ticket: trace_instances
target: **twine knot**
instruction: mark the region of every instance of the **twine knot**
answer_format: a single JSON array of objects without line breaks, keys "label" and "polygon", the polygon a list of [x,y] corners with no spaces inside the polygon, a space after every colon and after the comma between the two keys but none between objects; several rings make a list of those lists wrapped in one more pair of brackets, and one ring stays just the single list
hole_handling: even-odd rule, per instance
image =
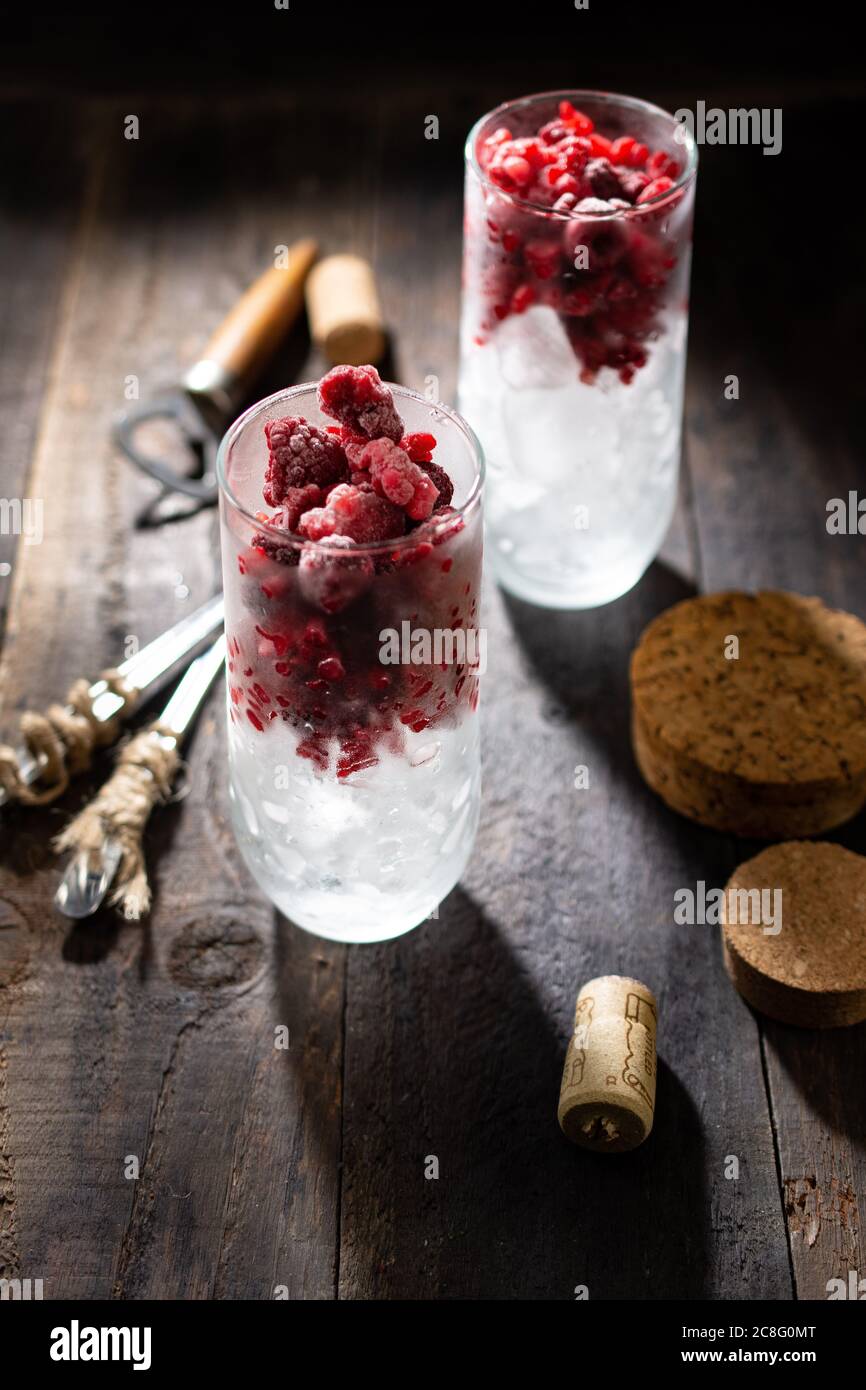
[{"label": "twine knot", "polygon": [[110,720],[98,720],[94,714],[94,700],[87,680],[77,680],[70,688],[65,705],[52,704],[44,714],[25,710],[19,721],[21,742],[40,770],[36,781],[31,784],[22,776],[20,751],[8,744],[0,745],[0,784],[8,797],[29,806],[47,805],[65,793],[71,778],[89,767],[96,750],[114,742],[118,736],[121,718],[134,708],[138,694],[115,669],[104,671],[101,677],[111,691],[124,700],[123,708]]},{"label": "twine knot", "polygon": [[180,763],[176,733],[157,722],[133,737],[120,750],[114,772],[93,799],[53,842],[56,852],[72,851],[99,854],[109,838],[120,845],[121,855],[110,903],[121,905],[126,919],[137,920],[148,911],[151,897],[143,851],[143,833],[150,814],[157,802],[169,800],[173,780]]}]

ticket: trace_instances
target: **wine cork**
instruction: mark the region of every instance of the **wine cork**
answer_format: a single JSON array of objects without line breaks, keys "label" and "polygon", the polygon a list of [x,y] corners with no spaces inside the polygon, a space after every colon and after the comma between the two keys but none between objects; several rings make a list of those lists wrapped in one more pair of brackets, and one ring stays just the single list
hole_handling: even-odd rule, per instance
[{"label": "wine cork", "polygon": [[643,984],[629,977],[607,976],[592,980],[583,986],[577,998],[574,1030],[566,1056],[557,1117],[564,1134],[576,1145],[599,1152],[616,1153],[634,1149],[648,1137],[653,1125],[656,1082],[656,1035],[657,1007],[653,993]]},{"label": "wine cork", "polygon": [[372,269],[368,262],[354,255],[335,255],[318,262],[308,277],[306,283],[307,309],[311,335],[331,363],[354,365],[375,364],[383,356],[386,340],[383,320]]}]

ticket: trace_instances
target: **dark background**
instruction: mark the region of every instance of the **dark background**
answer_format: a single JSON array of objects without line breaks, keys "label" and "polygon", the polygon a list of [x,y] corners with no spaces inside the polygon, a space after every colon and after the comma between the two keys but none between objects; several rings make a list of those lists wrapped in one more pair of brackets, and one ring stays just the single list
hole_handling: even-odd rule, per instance
[{"label": "dark background", "polygon": [[274,11],[272,0],[188,5],[157,2],[148,4],[3,6],[3,47],[0,70],[6,80],[64,89],[127,90],[133,87],[194,89],[239,87],[251,82],[279,87],[350,81],[360,106],[385,87],[410,80],[441,94],[453,72],[518,85],[531,70],[544,85],[597,86],[615,90],[626,82],[632,92],[675,83],[697,88],[716,81],[752,85],[756,98],[789,81],[818,98],[835,83],[857,84],[862,78],[862,57],[854,38],[854,7],[838,4],[701,3],[591,0],[588,11],[575,11],[571,0],[540,0],[530,4],[408,0],[402,4],[324,4],[317,0],[291,0],[289,11]]}]

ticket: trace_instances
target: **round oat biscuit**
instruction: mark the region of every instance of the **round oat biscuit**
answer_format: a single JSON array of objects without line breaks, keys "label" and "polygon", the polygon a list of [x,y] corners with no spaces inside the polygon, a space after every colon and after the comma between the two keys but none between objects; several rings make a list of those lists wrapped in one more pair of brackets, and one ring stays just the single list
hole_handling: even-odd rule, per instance
[{"label": "round oat biscuit", "polygon": [[756,1009],[774,1019],[799,1026],[817,1028],[850,1025],[866,1020],[866,858],[832,843],[808,841],[783,843],[768,848],[736,868],[727,886],[721,912],[725,962],[729,976],[741,995]]},{"label": "round oat biscuit", "polygon": [[775,839],[817,835],[848,820],[866,804],[866,626],[856,616],[826,607],[819,599],[782,592],[733,592],[696,597],[666,610],[645,629],[631,659],[632,735],[636,759],[646,781],[673,809],[708,826],[747,837]]}]

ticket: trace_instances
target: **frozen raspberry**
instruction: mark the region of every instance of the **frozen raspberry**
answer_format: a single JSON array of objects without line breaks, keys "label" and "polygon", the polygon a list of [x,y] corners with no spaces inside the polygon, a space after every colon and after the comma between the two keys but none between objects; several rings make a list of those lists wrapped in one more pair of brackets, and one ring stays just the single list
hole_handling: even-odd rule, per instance
[{"label": "frozen raspberry", "polygon": [[395,407],[391,391],[381,380],[375,367],[368,365],[358,367],[341,365],[334,368],[320,380],[317,395],[319,405],[323,412],[335,419],[354,433],[370,439],[384,437],[397,441],[404,435],[403,423]]},{"label": "frozen raspberry", "polygon": [[631,152],[637,142],[634,137],[626,135],[613,140],[611,147],[610,159],[613,164],[627,164]]},{"label": "frozen raspberry", "polygon": [[547,242],[540,239],[534,239],[526,243],[525,252],[525,258],[530,268],[539,279],[549,279],[557,273],[560,265],[560,249],[557,242]]},{"label": "frozen raspberry", "polygon": [[[608,269],[617,263],[623,256],[628,248],[628,234],[619,219],[600,215],[611,211],[611,205],[595,199],[584,199],[575,209],[576,217],[568,222],[563,233],[564,252],[573,266],[581,249],[585,246],[588,265],[579,265],[578,269],[587,269],[592,273]],[[582,212],[595,215],[582,218],[578,215]]]},{"label": "frozen raspberry", "polygon": [[568,126],[562,120],[553,120],[542,126],[539,131],[539,138],[552,145],[556,145],[568,137],[571,132]]},{"label": "frozen raspberry", "polygon": [[356,468],[358,457],[368,441],[367,437],[356,433],[342,426],[328,426],[328,433],[333,435],[338,439],[342,446],[350,468]]},{"label": "frozen raspberry", "polygon": [[579,173],[584,170],[592,153],[592,148],[590,140],[584,136],[571,134],[561,145],[556,148],[556,162],[557,166],[564,164],[566,169],[573,174]]},{"label": "frozen raspberry", "polygon": [[512,183],[518,187],[525,187],[532,178],[532,168],[528,161],[519,156],[509,155],[502,160],[501,167],[504,173]]},{"label": "frozen raspberry", "polygon": [[535,299],[535,291],[531,285],[527,284],[522,284],[515,290],[510,303],[511,312],[515,314],[520,314],[524,312],[531,306]]},{"label": "frozen raspberry", "polygon": [[629,168],[619,168],[617,171],[621,192],[632,204],[636,201],[643,190],[651,181],[649,176],[641,170]]},{"label": "frozen raspberry", "polygon": [[[584,381],[593,382],[603,367],[609,367],[627,384],[648,359],[645,345],[659,334],[657,291],[663,287],[675,265],[664,219],[676,194],[673,184],[681,171],[676,159],[662,150],[651,151],[637,136],[618,130],[603,135],[588,117],[563,98],[556,114],[537,130],[515,138],[504,126],[479,145],[479,159],[491,180],[515,200],[551,211],[546,227],[562,236],[529,235],[522,213],[511,208],[506,198],[488,198],[488,215],[481,288],[482,306],[473,340],[482,347],[501,322],[538,304],[560,315]],[[445,504],[440,490],[437,515]]]},{"label": "frozen raspberry", "polygon": [[345,483],[334,489],[327,500],[326,507],[312,510],[300,518],[299,530],[311,540],[319,540],[335,534],[349,537],[359,543],[373,543],[395,538],[405,533],[405,516],[401,509],[385,498]]},{"label": "frozen raspberry", "polygon": [[[264,513],[258,513],[259,519],[266,522],[273,529],[293,533],[297,531],[300,518],[303,513],[318,506],[324,500],[321,489],[312,483],[302,488],[289,488],[282,506],[271,517]],[[259,533],[253,537],[252,545],[277,563],[291,565],[298,564],[298,549],[287,541],[283,544],[269,534]]]},{"label": "frozen raspberry", "polygon": [[561,100],[558,108],[560,120],[571,129],[582,135],[588,135],[592,133],[595,125],[591,119],[576,109],[569,100]]},{"label": "frozen raspberry", "polygon": [[282,506],[272,519],[272,525],[291,532],[296,532],[301,515],[305,512],[320,505],[324,499],[321,488],[312,483],[304,487],[290,487],[284,497]]},{"label": "frozen raspberry", "polygon": [[589,139],[593,154],[599,157],[609,159],[612,146],[612,141],[596,132],[589,134]]},{"label": "frozen raspberry", "polygon": [[361,458],[362,465],[368,469],[374,490],[378,495],[403,508],[412,520],[424,520],[431,514],[437,497],[437,490],[429,475],[410,459],[406,452],[386,438],[370,441]]},{"label": "frozen raspberry", "polygon": [[661,176],[656,178],[645,187],[639,195],[637,199],[637,204],[641,205],[669,191],[673,186],[673,180],[667,176]]},{"label": "frozen raspberry", "polygon": [[558,176],[553,186],[554,193],[558,196],[565,194],[571,194],[576,198],[580,196],[584,187],[583,183],[571,173],[565,173]]},{"label": "frozen raspberry", "polygon": [[486,168],[495,154],[498,148],[512,139],[511,131],[504,127],[500,127],[482,142],[478,151],[479,162],[482,168]]},{"label": "frozen raspberry", "polygon": [[335,533],[336,528],[336,518],[332,510],[326,507],[312,509],[305,513],[299,520],[299,529],[301,533],[313,541],[322,540]]},{"label": "frozen raspberry", "polygon": [[452,480],[444,468],[434,462],[427,462],[422,464],[424,470],[430,478],[438,491],[438,496],[433,509],[434,513],[449,507],[452,500],[454,490]]},{"label": "frozen raspberry", "polygon": [[436,446],[436,438],[431,434],[423,432],[415,432],[404,435],[400,442],[400,446],[409,456],[414,463],[428,463],[432,458],[432,453]]},{"label": "frozen raspberry", "polygon": [[265,434],[269,449],[269,457],[263,494],[265,500],[270,506],[277,507],[283,504],[290,490],[314,484],[320,487],[342,480],[347,476],[346,458],[339,441],[306,421],[303,417],[290,417],[269,421],[265,426]]},{"label": "frozen raspberry", "polygon": [[674,181],[678,176],[680,171],[679,163],[663,151],[656,151],[649,158],[646,164],[646,169],[651,178],[657,179],[661,177],[668,177]]},{"label": "frozen raspberry", "polygon": [[621,195],[621,184],[617,172],[608,158],[593,158],[587,163],[583,175],[584,180],[589,183],[593,197],[601,199],[607,199]]},{"label": "frozen raspberry", "polygon": [[[302,593],[308,601],[326,613],[340,613],[366,591],[374,577],[374,564],[369,557],[352,553],[355,544],[348,536],[331,535],[326,549],[313,544],[304,547],[300,558],[299,581]],[[318,672],[326,679],[336,679],[321,668],[328,662],[338,662],[338,658],[326,657],[318,663]],[[335,548],[347,551],[346,556],[332,554]],[[335,667],[328,666],[328,670],[333,671]]]},{"label": "frozen raspberry", "polygon": [[583,213],[592,216],[602,216],[610,212],[610,205],[608,201],[600,199],[596,197],[586,197],[577,204],[575,210],[578,213]]}]

